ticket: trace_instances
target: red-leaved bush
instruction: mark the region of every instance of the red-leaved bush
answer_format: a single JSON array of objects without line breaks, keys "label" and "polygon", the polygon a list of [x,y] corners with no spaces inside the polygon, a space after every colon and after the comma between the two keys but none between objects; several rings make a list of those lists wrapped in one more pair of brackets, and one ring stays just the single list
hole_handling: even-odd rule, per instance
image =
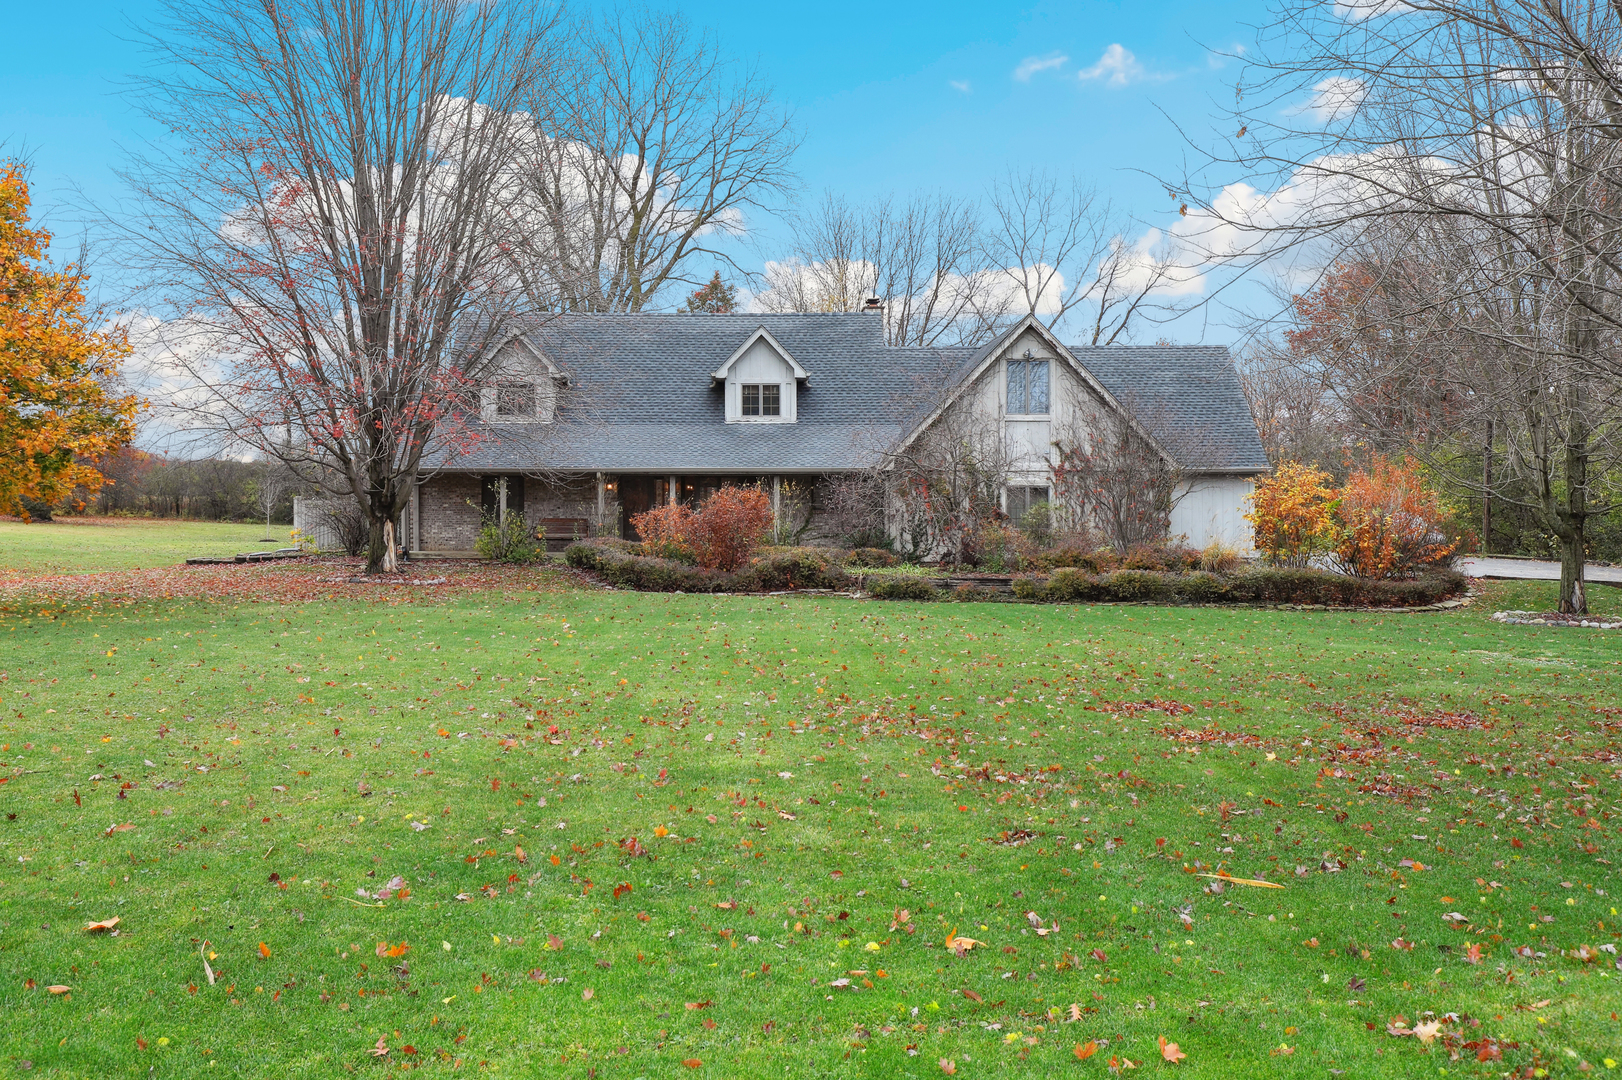
[{"label": "red-leaved bush", "polygon": [[696,513],[681,504],[661,507],[632,517],[631,522],[653,554],[670,556],[689,551],[701,567],[733,572],[743,566],[765,537],[773,522],[771,498],[759,488],[728,485],[711,495]]}]

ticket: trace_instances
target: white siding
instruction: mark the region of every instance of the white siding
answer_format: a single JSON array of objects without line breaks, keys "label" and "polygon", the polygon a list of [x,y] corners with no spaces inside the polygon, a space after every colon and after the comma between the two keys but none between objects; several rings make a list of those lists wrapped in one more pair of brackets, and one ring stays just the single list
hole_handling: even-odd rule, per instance
[{"label": "white siding", "polygon": [[[796,381],[793,368],[766,340],[756,340],[728,370],[725,391],[727,422],[774,422],[791,423],[796,421]],[[743,417],[741,413],[740,385],[757,384],[778,384],[781,388],[781,403],[782,413],[781,417]]]},{"label": "white siding", "polygon": [[1253,477],[1211,477],[1192,480],[1188,491],[1172,511],[1170,529],[1173,538],[1185,534],[1188,545],[1202,549],[1213,541],[1220,541],[1249,555],[1253,550],[1253,531],[1251,523],[1243,517],[1249,508],[1248,498],[1254,490]]}]

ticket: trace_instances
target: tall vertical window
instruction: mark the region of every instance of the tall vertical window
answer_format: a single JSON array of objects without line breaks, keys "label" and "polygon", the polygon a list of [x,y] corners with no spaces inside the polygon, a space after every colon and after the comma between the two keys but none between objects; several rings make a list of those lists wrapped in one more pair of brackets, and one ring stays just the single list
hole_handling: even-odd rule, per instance
[{"label": "tall vertical window", "polygon": [[741,394],[741,416],[774,417],[781,416],[781,386],[777,384],[742,384],[740,388]]},{"label": "tall vertical window", "polygon": [[1049,375],[1049,360],[1009,360],[1007,364],[1007,413],[1015,415],[1046,415],[1050,412]]}]

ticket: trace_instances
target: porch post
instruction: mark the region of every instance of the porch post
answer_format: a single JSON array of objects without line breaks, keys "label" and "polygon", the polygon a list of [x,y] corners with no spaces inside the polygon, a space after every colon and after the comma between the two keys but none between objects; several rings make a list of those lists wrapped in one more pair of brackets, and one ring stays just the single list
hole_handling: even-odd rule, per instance
[{"label": "porch post", "polygon": [[596,491],[597,513],[600,521],[606,513],[606,486],[605,474],[598,472],[596,476]]}]

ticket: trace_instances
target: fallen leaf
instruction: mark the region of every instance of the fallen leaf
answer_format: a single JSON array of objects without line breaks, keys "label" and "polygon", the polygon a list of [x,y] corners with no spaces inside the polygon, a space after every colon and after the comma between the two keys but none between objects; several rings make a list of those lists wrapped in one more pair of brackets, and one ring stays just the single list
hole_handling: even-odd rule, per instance
[{"label": "fallen leaf", "polygon": [[267,959],[271,956],[271,951],[267,944],[261,941],[258,945],[258,951],[263,958]]},{"label": "fallen leaf", "polygon": [[133,830],[137,827],[131,823],[123,823],[121,824],[116,824],[110,827],[105,831],[104,835],[110,836],[116,833],[128,832]]},{"label": "fallen leaf", "polygon": [[594,998],[596,992],[591,988],[587,988],[582,991],[582,1000],[590,1000]]},{"label": "fallen leaf", "polygon": [[1187,1057],[1179,1048],[1178,1044],[1174,1042],[1169,1042],[1162,1034],[1157,1041],[1163,1058],[1170,1063],[1174,1063]]},{"label": "fallen leaf", "polygon": [[381,1058],[390,1052],[384,1036],[380,1036],[374,1048],[370,1049],[368,1053],[375,1057]]},{"label": "fallen leaf", "polygon": [[703,1062],[699,1059],[695,1058],[683,1059],[682,1065],[692,1069],[696,1069],[702,1066]]},{"label": "fallen leaf", "polygon": [[66,985],[55,984],[46,986],[47,991],[51,994],[56,995],[64,994],[70,992],[72,988]]},{"label": "fallen leaf", "polygon": [[561,950],[564,946],[562,939],[555,935],[556,934],[547,934],[548,943],[548,947],[554,951]]},{"label": "fallen leaf", "polygon": [[98,932],[111,930],[121,922],[120,917],[115,916],[114,918],[91,923],[84,928],[88,932]]},{"label": "fallen leaf", "polygon": [[1068,1020],[1071,1022],[1079,1022],[1083,1015],[1082,1010],[1078,1003],[1072,1003],[1069,1007],[1067,1013]]},{"label": "fallen leaf", "polygon": [[1086,1044],[1077,1044],[1074,1049],[1074,1055],[1079,1060],[1086,1060],[1092,1056],[1097,1052],[1098,1048],[1096,1041],[1089,1040]]},{"label": "fallen leaf", "polygon": [[971,989],[963,989],[963,995],[970,1000],[978,1004],[983,1003],[983,997],[978,993]]},{"label": "fallen leaf", "polygon": [[1433,1020],[1416,1024],[1413,1029],[1413,1033],[1422,1043],[1427,1045],[1434,1040],[1442,1025],[1440,1021]]},{"label": "fallen leaf", "polygon": [[955,1061],[943,1058],[939,1060],[939,1066],[942,1072],[948,1075],[955,1075],[956,1071]]},{"label": "fallen leaf", "polygon": [[1233,877],[1226,874],[1202,872],[1194,875],[1217,879],[1228,884],[1237,884],[1263,888],[1284,889],[1286,885],[1259,879]]}]

